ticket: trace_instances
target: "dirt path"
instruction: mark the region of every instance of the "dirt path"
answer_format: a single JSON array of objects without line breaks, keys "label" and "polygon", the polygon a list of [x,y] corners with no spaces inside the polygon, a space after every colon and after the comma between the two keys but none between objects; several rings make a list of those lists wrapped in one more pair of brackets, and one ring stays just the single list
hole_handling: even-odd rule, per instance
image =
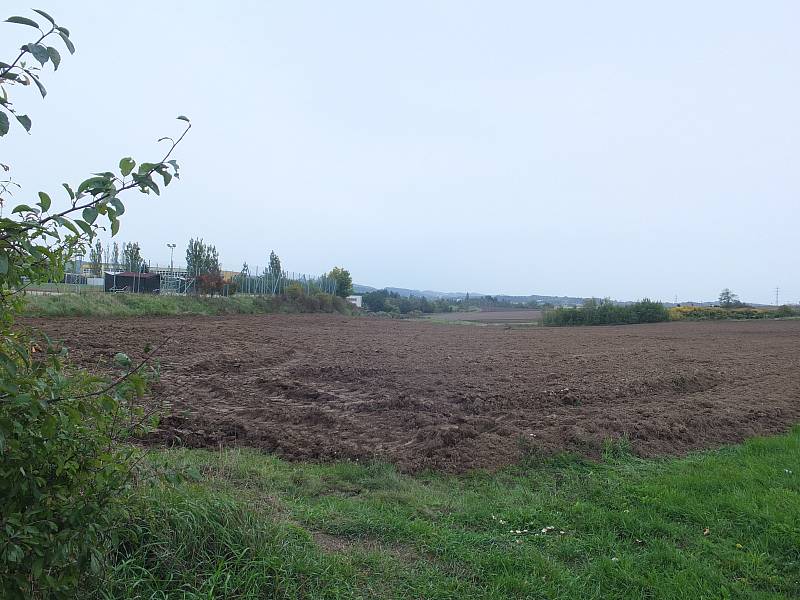
[{"label": "dirt path", "polygon": [[386,459],[406,470],[495,468],[518,460],[521,447],[530,446],[546,451],[571,450],[597,457],[605,438],[627,435],[635,452],[645,456],[678,453],[739,441],[748,436],[781,432],[800,420],[800,321],[685,323],[589,328],[520,328],[478,327],[325,315],[113,319],[44,319],[32,321],[68,345],[75,360],[90,368],[101,368],[120,349],[138,357],[146,344],[173,338],[161,352],[162,378],[154,393],[169,406],[156,441],[194,446],[241,445],[259,447],[291,459]]}]

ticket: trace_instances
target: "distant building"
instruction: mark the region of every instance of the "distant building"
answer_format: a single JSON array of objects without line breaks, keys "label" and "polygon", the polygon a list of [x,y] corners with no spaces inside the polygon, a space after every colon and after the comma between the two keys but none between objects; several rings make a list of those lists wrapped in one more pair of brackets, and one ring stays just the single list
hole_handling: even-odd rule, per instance
[{"label": "distant building", "polygon": [[362,307],[362,303],[363,297],[362,295],[351,295],[346,298],[348,302],[349,302],[360,308]]},{"label": "distant building", "polygon": [[150,272],[159,274],[166,277],[172,276],[173,277],[187,277],[187,270],[185,267],[177,266],[172,267],[168,266],[153,265],[149,265],[149,270]]},{"label": "distant building", "polygon": [[129,272],[105,272],[105,283],[104,288],[106,292],[149,293],[159,293],[161,285],[161,276],[157,273],[141,273]]}]

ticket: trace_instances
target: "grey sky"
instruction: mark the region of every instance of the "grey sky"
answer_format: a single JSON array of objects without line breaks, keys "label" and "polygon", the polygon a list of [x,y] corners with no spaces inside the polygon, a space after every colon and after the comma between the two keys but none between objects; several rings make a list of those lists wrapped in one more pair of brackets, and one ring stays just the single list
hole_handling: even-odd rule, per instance
[{"label": "grey sky", "polygon": [[[183,180],[161,197],[131,197],[119,239],[140,241],[147,259],[168,263],[167,242],[177,242],[180,260],[189,237],[201,236],[217,245],[226,268],[263,264],[273,248],[290,270],[314,273],[345,265],[358,283],[444,290],[610,296],[617,298],[711,299],[726,285],[750,301],[772,302],[778,284],[784,300],[800,300],[797,263],[800,177],[800,3],[794,2],[400,2],[188,2],[51,1],[41,5],[70,30],[78,51],[44,79],[50,93],[44,103],[25,89],[16,101],[34,120],[33,136],[18,134],[3,140],[4,157],[30,195],[114,166],[120,157],[156,158],[156,138],[179,131],[178,114],[190,115],[195,127],[178,152]],[[23,40],[23,27],[2,25],[2,46],[7,55]],[[4,13],[32,16],[24,2],[4,2]]]}]

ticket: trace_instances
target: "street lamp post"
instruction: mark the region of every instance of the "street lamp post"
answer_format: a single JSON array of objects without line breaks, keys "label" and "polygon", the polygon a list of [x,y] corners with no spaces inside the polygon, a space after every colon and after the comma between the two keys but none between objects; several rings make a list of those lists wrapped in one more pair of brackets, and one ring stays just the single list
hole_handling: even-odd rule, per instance
[{"label": "street lamp post", "polygon": [[171,252],[170,259],[170,269],[172,275],[173,269],[173,255],[176,244],[172,243],[168,243],[166,247],[169,247]]},{"label": "street lamp post", "polygon": [[170,249],[170,286],[174,285],[174,274],[173,259],[173,255],[176,244],[174,243],[168,243],[167,245]]}]

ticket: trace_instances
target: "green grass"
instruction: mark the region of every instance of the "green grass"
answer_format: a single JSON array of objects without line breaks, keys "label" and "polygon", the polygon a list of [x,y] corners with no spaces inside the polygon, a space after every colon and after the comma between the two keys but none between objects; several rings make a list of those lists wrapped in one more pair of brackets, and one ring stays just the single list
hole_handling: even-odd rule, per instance
[{"label": "green grass", "polygon": [[55,317],[80,316],[123,317],[138,316],[211,315],[315,312],[339,312],[347,314],[351,311],[351,305],[341,298],[323,294],[291,298],[286,296],[248,296],[214,297],[131,294],[92,293],[88,294],[26,295],[25,315],[30,316]]},{"label": "green grass", "polygon": [[134,516],[116,553],[110,554],[114,569],[102,595],[107,598],[561,598],[760,598],[800,598],[800,427],[785,436],[751,440],[744,445],[678,459],[642,460],[630,456],[624,444],[608,444],[603,464],[568,457],[544,458],[533,455],[522,465],[493,474],[407,476],[384,464],[291,464],[250,450],[171,450],[152,454],[150,466],[185,473],[187,480],[176,485],[158,484],[140,487]]}]

